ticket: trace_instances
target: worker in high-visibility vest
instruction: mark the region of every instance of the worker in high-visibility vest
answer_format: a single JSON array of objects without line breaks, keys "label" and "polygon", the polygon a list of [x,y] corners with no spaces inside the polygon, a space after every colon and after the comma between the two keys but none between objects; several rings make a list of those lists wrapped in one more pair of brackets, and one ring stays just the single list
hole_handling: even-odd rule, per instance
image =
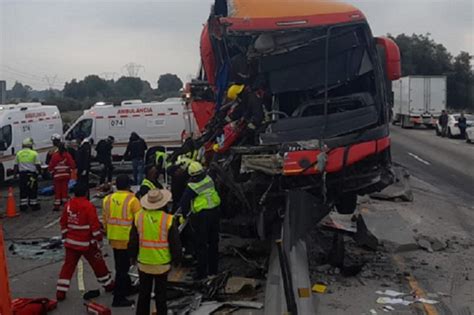
[{"label": "worker in high-visibility vest", "polygon": [[20,199],[20,211],[27,211],[29,205],[33,211],[41,210],[37,199],[38,185],[38,176],[41,172],[41,163],[38,157],[38,153],[33,148],[34,143],[32,138],[25,138],[23,141],[21,150],[17,152],[15,161],[14,170],[15,175],[19,173]]},{"label": "worker in high-visibility vest", "polygon": [[143,180],[139,189],[136,194],[136,198],[140,198],[147,194],[149,190],[156,189],[163,189],[163,187],[158,178],[159,177],[159,173],[156,167],[150,167],[147,171],[146,176]]},{"label": "worker in high-visibility vest", "polygon": [[173,215],[166,213],[167,204],[171,201],[172,197],[171,193],[167,190],[152,189],[140,200],[142,208],[136,215],[131,233],[129,249],[131,253],[132,261],[138,261],[139,279],[139,295],[136,312],[137,315],[146,315],[150,314],[150,302],[152,289],[154,284],[154,288],[156,308],[158,315],[167,315],[166,293],[167,287],[167,277],[171,267],[171,263],[180,263],[182,252],[177,222],[175,222]]},{"label": "worker in high-visibility vest", "polygon": [[188,168],[188,172],[190,177],[187,187],[180,201],[180,208],[185,216],[191,210],[190,222],[195,234],[195,250],[198,262],[196,279],[202,279],[208,276],[217,274],[218,270],[218,254],[219,232],[219,208],[221,201],[213,180],[205,171],[202,165],[198,162],[191,162]]},{"label": "worker in high-visibility vest", "polygon": [[112,307],[127,307],[133,305],[134,301],[128,300],[126,297],[137,292],[136,288],[132,287],[130,276],[128,274],[130,267],[130,258],[127,249],[129,241],[130,233],[133,224],[134,216],[141,208],[139,200],[135,196],[130,190],[130,178],[126,175],[119,175],[116,179],[116,183],[117,191],[105,197],[103,201],[103,221],[109,243],[113,249],[116,274],[115,280],[114,297]]}]

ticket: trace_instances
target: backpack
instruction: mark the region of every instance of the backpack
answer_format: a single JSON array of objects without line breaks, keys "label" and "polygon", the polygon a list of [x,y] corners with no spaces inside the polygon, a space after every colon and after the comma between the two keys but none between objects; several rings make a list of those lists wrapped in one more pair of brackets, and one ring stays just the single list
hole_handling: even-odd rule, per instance
[{"label": "backpack", "polygon": [[50,311],[56,309],[57,305],[57,301],[46,298],[19,298],[12,301],[12,310],[14,315],[46,315]]}]

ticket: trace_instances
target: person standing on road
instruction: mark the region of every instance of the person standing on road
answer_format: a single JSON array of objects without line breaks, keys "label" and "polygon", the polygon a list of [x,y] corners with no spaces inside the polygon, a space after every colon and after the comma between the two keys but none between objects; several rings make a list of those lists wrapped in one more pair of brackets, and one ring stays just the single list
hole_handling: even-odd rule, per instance
[{"label": "person standing on road", "polygon": [[78,183],[74,188],[74,192],[75,196],[67,203],[60,219],[61,231],[65,249],[65,260],[60,272],[59,278],[57,282],[57,288],[56,297],[59,302],[66,298],[66,294],[70,286],[70,281],[79,260],[83,255],[92,268],[99,283],[104,287],[107,292],[111,292],[114,287],[114,282],[105,262],[100,249],[103,236],[102,237],[101,226],[97,215],[97,211],[95,207],[87,198],[88,187],[82,183]]},{"label": "person standing on road", "polygon": [[203,279],[210,275],[215,275],[218,271],[218,254],[219,232],[219,207],[221,200],[217,191],[216,191],[214,182],[211,177],[207,175],[202,165],[197,162],[191,162],[188,168],[190,178],[185,191],[180,201],[180,207],[185,217],[191,210],[190,220],[191,226],[194,231],[195,243],[195,250],[198,262],[196,280]]},{"label": "person standing on road", "polygon": [[19,173],[20,199],[20,211],[26,211],[29,205],[34,211],[40,210],[40,206],[37,199],[38,185],[38,176],[41,172],[41,163],[38,157],[38,153],[33,148],[34,143],[32,138],[25,138],[23,141],[21,150],[17,152],[15,161],[14,170],[15,175]]},{"label": "person standing on road", "polygon": [[131,231],[129,249],[132,262],[138,261],[139,277],[139,295],[136,313],[138,315],[146,315],[150,314],[150,305],[151,293],[154,285],[155,299],[157,315],[167,315],[166,295],[167,285],[167,277],[171,267],[171,262],[178,264],[181,260],[182,252],[178,228],[177,224],[174,219],[173,215],[166,213],[166,207],[172,196],[168,190],[164,190],[152,189],[144,196],[140,200],[142,208],[135,217],[134,224]]},{"label": "person standing on road", "polygon": [[439,124],[441,127],[441,135],[442,137],[446,137],[447,136],[448,126],[448,115],[446,111],[447,110],[443,110],[441,115],[439,116],[438,120]]},{"label": "person standing on road", "polygon": [[145,151],[146,153],[147,147],[146,143],[136,132],[132,132],[124,155],[124,158],[132,161],[133,173],[134,179],[134,183],[137,185],[142,182],[144,175]]},{"label": "person standing on road", "polygon": [[159,181],[158,176],[159,178],[159,173],[156,167],[151,167],[147,170],[147,174],[146,176],[143,180],[140,187],[138,192],[136,193],[136,197],[140,199],[142,197],[148,193],[148,191],[155,189],[163,189],[163,187]]},{"label": "person standing on road", "polygon": [[53,147],[47,154],[45,164],[48,165],[50,163],[52,155],[57,152],[61,143],[61,135],[57,134],[53,134],[51,137],[51,139]]},{"label": "person standing on road", "polygon": [[460,135],[461,139],[466,139],[466,138],[467,120],[464,113],[463,111],[458,119],[458,127],[460,130]]},{"label": "person standing on road", "polygon": [[136,288],[132,287],[130,276],[128,274],[130,267],[130,261],[127,249],[133,222],[134,216],[141,208],[139,201],[130,190],[130,178],[126,175],[119,175],[116,179],[117,192],[106,196],[103,201],[103,222],[110,244],[113,249],[116,273],[114,295],[112,306],[117,307],[127,307],[133,305],[134,301],[129,300],[125,297],[136,293]]},{"label": "person standing on road", "polygon": [[[78,182],[82,183],[89,188],[89,179],[90,167],[91,151],[91,147],[90,140],[87,138],[78,137],[78,141],[79,147],[76,152],[76,159],[75,157],[77,167],[78,177]],[[89,191],[87,195],[89,198]]]},{"label": "person standing on road", "polygon": [[102,164],[102,170],[100,180],[100,184],[104,184],[107,178],[109,184],[112,180],[113,169],[112,158],[112,153],[113,145],[115,140],[113,136],[108,136],[107,139],[103,139],[98,142],[95,149],[97,153],[96,158],[99,163]]},{"label": "person standing on road", "polygon": [[59,211],[61,204],[65,205],[69,198],[68,189],[69,191],[69,181],[71,177],[71,171],[76,168],[74,160],[70,154],[67,151],[63,143],[59,143],[58,147],[58,151],[53,154],[50,161],[48,168],[53,175],[53,183],[55,195],[55,199],[53,209],[53,211]]}]

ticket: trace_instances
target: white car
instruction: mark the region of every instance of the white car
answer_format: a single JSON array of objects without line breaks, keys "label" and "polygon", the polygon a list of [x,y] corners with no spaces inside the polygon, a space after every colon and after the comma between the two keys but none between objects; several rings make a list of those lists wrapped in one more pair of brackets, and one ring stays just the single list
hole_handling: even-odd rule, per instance
[{"label": "white car", "polygon": [[[447,137],[452,138],[460,136],[460,130],[458,126],[458,119],[460,116],[459,112],[455,114],[449,114],[448,117],[448,124]],[[474,126],[474,115],[469,114],[465,114],[465,115],[467,122],[467,128],[469,129],[473,129],[469,127]],[[439,137],[441,134],[442,129],[439,123],[439,121],[437,121],[436,126],[436,133]]]},{"label": "white car", "polygon": [[474,125],[471,125],[473,126],[467,128],[466,131],[466,142],[469,143],[474,143]]}]

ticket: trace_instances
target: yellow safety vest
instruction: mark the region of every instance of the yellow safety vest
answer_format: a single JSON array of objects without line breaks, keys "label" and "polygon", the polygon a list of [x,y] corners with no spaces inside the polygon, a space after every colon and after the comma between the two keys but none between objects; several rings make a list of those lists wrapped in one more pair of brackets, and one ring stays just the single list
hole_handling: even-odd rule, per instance
[{"label": "yellow safety vest", "polygon": [[168,214],[160,210],[147,210],[141,209],[137,214],[135,218],[135,222],[139,235],[139,248],[138,261],[141,263],[151,265],[163,265],[171,263],[171,253],[169,248],[168,235],[173,219],[173,215]]},{"label": "yellow safety vest", "polygon": [[145,178],[144,180],[143,178],[143,182],[142,180],[141,186],[145,186],[149,188],[150,190],[155,189],[156,189],[156,188],[155,184],[151,181]]},{"label": "yellow safety vest", "polygon": [[214,183],[210,176],[207,175],[202,181],[195,183],[192,182],[188,183],[189,188],[193,190],[198,196],[194,199],[191,207],[193,213],[198,213],[205,209],[211,209],[215,208],[220,205],[221,201],[218,193],[215,188]]},{"label": "yellow safety vest", "polygon": [[[166,152],[158,151],[156,151],[155,154],[155,162],[156,166],[158,166],[162,168],[166,168],[170,165],[169,164],[167,161],[167,156]],[[162,159],[161,165],[159,165],[160,161],[159,161],[161,157]]]},{"label": "yellow safety vest", "polygon": [[104,201],[104,211],[107,211],[108,215],[107,226],[107,237],[109,240],[128,241],[133,222],[133,214],[130,208],[131,201],[136,198],[132,193],[123,191],[118,191],[106,197]]},{"label": "yellow safety vest", "polygon": [[29,148],[24,148],[17,152],[16,157],[16,164],[18,165],[20,173],[21,172],[25,171],[32,172],[37,172],[37,167],[40,163],[38,158],[38,154],[36,151]]}]

